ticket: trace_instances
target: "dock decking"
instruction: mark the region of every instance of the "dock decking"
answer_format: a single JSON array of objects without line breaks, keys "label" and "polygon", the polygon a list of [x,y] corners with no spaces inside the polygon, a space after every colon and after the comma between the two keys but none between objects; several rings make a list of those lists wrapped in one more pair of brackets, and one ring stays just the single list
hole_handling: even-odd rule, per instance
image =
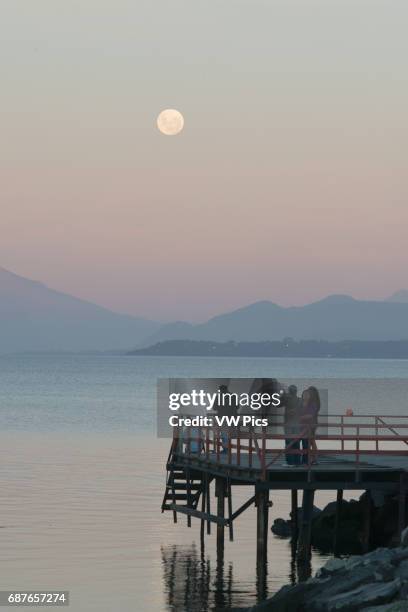
[{"label": "dock decking", "polygon": [[[316,490],[335,490],[337,494],[337,527],[344,490],[364,490],[368,492],[367,499],[371,500],[371,491],[378,490],[390,495],[397,495],[399,502],[398,526],[401,532],[407,523],[408,461],[408,416],[392,416],[382,417],[377,415],[343,416],[330,415],[323,424],[324,433],[317,432],[317,464],[313,464],[309,450],[298,450],[297,441],[309,438],[311,432],[303,431],[296,436],[284,434],[284,424],[276,421],[269,427],[254,429],[235,428],[225,433],[218,429],[192,429],[181,431],[175,430],[167,464],[167,481],[162,510],[172,510],[175,523],[179,514],[186,515],[189,527],[193,517],[201,521],[201,537],[211,532],[211,522],[217,525],[217,553],[223,555],[224,548],[224,527],[228,528],[231,541],[233,538],[233,521],[254,503],[257,510],[257,561],[262,564],[266,560],[268,525],[269,493],[274,490],[292,490],[292,515],[298,548],[298,558],[305,560],[310,554],[311,525],[314,496]],[[232,493],[235,486],[252,486],[254,493],[238,510],[232,511]],[[287,453],[307,461],[306,465],[291,467],[285,462]],[[298,491],[303,491],[301,525],[297,526]],[[211,511],[211,482],[215,481],[216,512]],[[370,539],[370,501],[367,503],[367,544]],[[225,502],[227,502],[227,516],[225,516]]]}]

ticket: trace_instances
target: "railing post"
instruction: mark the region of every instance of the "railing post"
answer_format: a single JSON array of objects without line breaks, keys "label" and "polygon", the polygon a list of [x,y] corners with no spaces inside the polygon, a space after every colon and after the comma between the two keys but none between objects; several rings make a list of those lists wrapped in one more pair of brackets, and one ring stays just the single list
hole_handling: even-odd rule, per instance
[{"label": "railing post", "polygon": [[266,431],[264,426],[262,426],[262,449],[261,456],[262,472],[262,476],[263,480],[266,480]]},{"label": "railing post", "polygon": [[190,458],[191,452],[191,428],[189,427],[186,429],[188,430],[187,441],[187,454]]},{"label": "railing post", "polygon": [[238,425],[237,432],[237,465],[240,466],[240,459],[241,449],[240,430],[240,425]]},{"label": "railing post", "polygon": [[253,449],[252,447],[253,441],[253,431],[252,426],[250,426],[249,431],[248,443],[249,445],[249,466],[251,469],[252,465],[253,456],[252,458]]},{"label": "railing post", "polygon": [[345,449],[344,444],[344,416],[341,416],[341,449],[343,453]]},{"label": "railing post", "polygon": [[379,452],[379,444],[378,437],[379,433],[378,422],[378,418],[379,417],[375,416],[375,422],[376,440],[376,452]]},{"label": "railing post", "polygon": [[356,481],[360,481],[360,472],[359,474],[360,466],[360,427],[361,426],[357,425],[356,430],[357,434],[356,445]]}]

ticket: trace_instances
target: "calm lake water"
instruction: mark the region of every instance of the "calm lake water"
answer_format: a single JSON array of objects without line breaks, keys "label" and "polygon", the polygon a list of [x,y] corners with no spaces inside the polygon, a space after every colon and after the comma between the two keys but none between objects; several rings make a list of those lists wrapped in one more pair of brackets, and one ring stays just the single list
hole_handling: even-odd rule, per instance
[{"label": "calm lake water", "polygon": [[[174,525],[170,513],[161,514],[160,508],[165,482],[165,465],[170,441],[157,439],[155,434],[156,382],[157,377],[277,377],[281,379],[338,379],[336,409],[352,406],[356,412],[407,413],[408,362],[376,360],[317,360],[166,358],[148,358],[95,355],[25,355],[0,357],[0,465],[1,487],[0,537],[0,589],[59,589],[70,590],[72,611],[200,611],[253,605],[266,590],[257,581],[255,566],[255,514],[252,508],[239,517],[235,524],[235,542],[226,544],[224,565],[217,567],[215,551],[215,532],[207,539],[205,551],[200,550],[198,521],[188,530],[185,519]],[[266,589],[269,595],[296,577],[291,561],[290,544],[270,534]],[[271,519],[289,514],[289,493],[272,494]],[[312,562],[313,572],[327,559],[314,551]],[[327,492],[317,497],[318,506],[331,501],[335,493]],[[241,491],[233,502],[238,506],[249,494]],[[339,380],[354,379],[346,386]]]}]

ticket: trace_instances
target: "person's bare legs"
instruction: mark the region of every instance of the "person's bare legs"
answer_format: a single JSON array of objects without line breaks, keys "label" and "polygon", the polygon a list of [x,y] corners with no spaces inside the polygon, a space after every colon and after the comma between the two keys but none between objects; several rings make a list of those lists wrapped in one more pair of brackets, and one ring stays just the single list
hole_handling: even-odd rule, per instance
[{"label": "person's bare legs", "polygon": [[317,461],[317,446],[316,441],[314,437],[313,437],[311,438],[310,439],[310,459],[311,463],[316,463]]}]

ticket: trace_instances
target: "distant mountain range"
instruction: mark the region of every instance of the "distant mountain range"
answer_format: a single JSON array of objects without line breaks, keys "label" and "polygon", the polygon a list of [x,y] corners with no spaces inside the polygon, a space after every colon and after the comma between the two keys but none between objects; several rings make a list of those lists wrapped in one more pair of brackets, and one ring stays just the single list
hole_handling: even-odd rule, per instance
[{"label": "distant mountain range", "polygon": [[95,351],[116,350],[127,351],[131,349],[145,347],[169,340],[184,340],[222,342],[247,342],[280,341],[284,339],[337,341],[350,340],[377,341],[408,340],[408,291],[400,291],[384,301],[363,301],[342,295],[334,295],[302,307],[283,307],[268,301],[262,301],[212,318],[205,323],[197,324],[182,322],[164,324],[146,319],[116,313],[91,303],[51,289],[41,283],[26,279],[0,267],[0,353],[27,351]]},{"label": "distant mountain range", "polygon": [[145,341],[145,346],[168,340],[192,340],[224,342],[230,341],[245,342],[279,341],[287,337],[299,340],[324,340],[331,341],[354,340],[408,340],[408,302],[399,302],[393,299],[382,301],[361,301],[345,295],[333,295],[319,301],[300,307],[283,307],[268,301],[261,301],[225,314],[217,316],[202,324],[194,325],[180,322],[166,325],[161,328]]},{"label": "distant mountain range", "polygon": [[76,351],[99,350],[122,350],[137,345],[160,328],[162,324],[141,318],[118,314],[96,305],[50,289],[41,283],[23,278],[0,267],[0,353],[27,351]]}]

